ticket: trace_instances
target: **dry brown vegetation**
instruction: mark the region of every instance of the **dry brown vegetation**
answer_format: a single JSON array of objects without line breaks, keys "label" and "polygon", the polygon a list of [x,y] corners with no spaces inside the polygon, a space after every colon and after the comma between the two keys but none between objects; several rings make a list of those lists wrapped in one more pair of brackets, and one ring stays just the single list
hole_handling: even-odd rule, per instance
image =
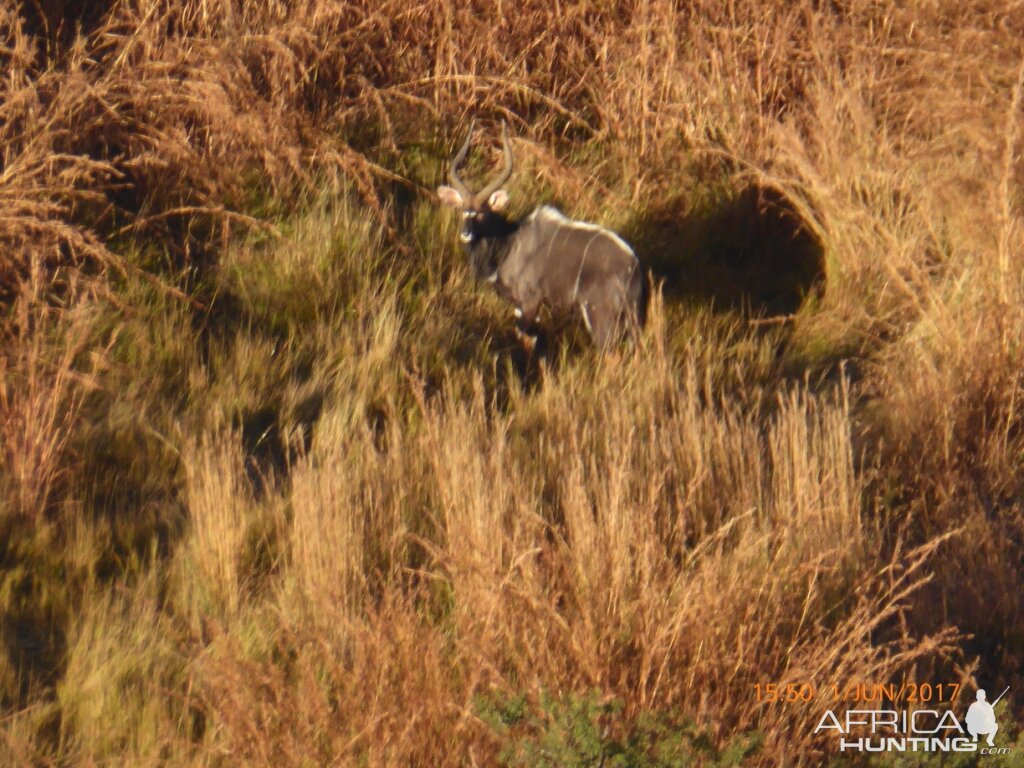
[{"label": "dry brown vegetation", "polygon": [[[595,765],[621,747],[619,765],[822,764],[835,745],[811,734],[835,682],[946,681],[991,687],[1024,686],[1024,227],[1024,7],[1018,2],[639,1],[632,3],[153,0],[91,3],[25,0],[0,7],[0,331],[0,761],[42,765]],[[522,211],[540,197],[624,232],[660,280],[642,340],[603,357],[556,333],[543,362],[525,359],[512,337],[508,308],[471,281],[448,216],[431,199],[451,148],[471,115],[512,123],[519,166],[512,193]],[[760,704],[755,684],[812,682],[820,694],[808,703]],[[628,741],[643,741],[675,744],[677,763]],[[1011,695],[1000,732],[1016,739]],[[558,731],[566,710],[582,735]]]}]

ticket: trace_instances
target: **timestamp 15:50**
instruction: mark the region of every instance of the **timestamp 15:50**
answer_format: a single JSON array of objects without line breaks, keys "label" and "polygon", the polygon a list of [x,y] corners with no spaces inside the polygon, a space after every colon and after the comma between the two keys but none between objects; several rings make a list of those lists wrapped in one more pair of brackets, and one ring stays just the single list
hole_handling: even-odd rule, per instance
[{"label": "timestamp 15:50", "polygon": [[808,683],[770,683],[760,684],[753,685],[758,702],[786,702],[811,701],[814,697],[815,691],[812,685]]},{"label": "timestamp 15:50", "polygon": [[[907,682],[902,684],[888,683],[857,683],[844,686],[834,683],[829,686],[834,701],[857,703],[905,702],[909,704],[936,702],[951,702],[956,700],[961,686],[956,683],[940,683],[936,684]],[[760,683],[753,686],[757,702],[809,702],[815,698],[816,690],[811,683]]]}]

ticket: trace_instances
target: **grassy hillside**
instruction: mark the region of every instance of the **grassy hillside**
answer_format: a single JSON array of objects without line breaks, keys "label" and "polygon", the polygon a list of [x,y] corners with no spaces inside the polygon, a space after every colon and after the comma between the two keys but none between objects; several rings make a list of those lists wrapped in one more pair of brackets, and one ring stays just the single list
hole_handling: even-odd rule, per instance
[{"label": "grassy hillside", "polygon": [[[1012,688],[1000,711],[1001,765],[1021,760],[1024,614],[1024,9],[1010,0],[967,2],[517,2],[130,0],[89,3],[21,0],[0,9],[0,761],[19,765],[206,765],[529,766],[820,765],[834,757],[835,738],[812,732],[838,686],[908,682],[964,686],[952,707],[963,713],[977,688]],[[615,229],[635,245],[655,284],[647,327],[637,343],[599,355],[576,326],[549,320],[542,354],[529,356],[514,337],[510,307],[473,280],[457,242],[457,221],[432,195],[472,116],[488,127],[509,121],[518,165],[509,190],[516,213],[543,201]],[[499,158],[496,131],[481,130],[467,175],[480,181]],[[759,701],[766,684],[808,685],[808,701]]]}]

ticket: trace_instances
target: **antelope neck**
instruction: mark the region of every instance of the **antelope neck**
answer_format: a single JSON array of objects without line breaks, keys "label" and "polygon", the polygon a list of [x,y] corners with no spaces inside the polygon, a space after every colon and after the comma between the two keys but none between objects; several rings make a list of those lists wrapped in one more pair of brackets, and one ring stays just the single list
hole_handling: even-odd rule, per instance
[{"label": "antelope neck", "polygon": [[468,243],[466,246],[470,256],[470,261],[478,277],[492,283],[496,281],[498,270],[507,257],[514,241],[514,236],[519,227],[518,222],[509,221],[502,218],[499,226],[494,227],[496,231],[482,236],[474,243]]}]

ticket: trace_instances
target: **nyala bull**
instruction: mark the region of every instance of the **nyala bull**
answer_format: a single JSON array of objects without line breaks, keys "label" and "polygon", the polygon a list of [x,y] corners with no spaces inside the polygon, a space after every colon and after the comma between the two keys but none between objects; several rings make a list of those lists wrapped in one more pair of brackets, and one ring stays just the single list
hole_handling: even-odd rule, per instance
[{"label": "nyala bull", "polygon": [[461,180],[457,172],[472,143],[473,123],[464,143],[452,161],[450,172],[451,186],[438,187],[440,201],[459,210],[462,216],[461,239],[476,277],[494,285],[498,293],[513,303],[519,333],[535,339],[541,309],[545,307],[557,314],[578,311],[594,343],[602,348],[641,325],[646,284],[637,258],[628,244],[615,233],[600,226],[567,218],[552,206],[541,206],[517,222],[501,214],[508,202],[508,193],[501,188],[513,172],[513,156],[506,125],[503,129],[504,168],[498,177],[474,195]]}]

